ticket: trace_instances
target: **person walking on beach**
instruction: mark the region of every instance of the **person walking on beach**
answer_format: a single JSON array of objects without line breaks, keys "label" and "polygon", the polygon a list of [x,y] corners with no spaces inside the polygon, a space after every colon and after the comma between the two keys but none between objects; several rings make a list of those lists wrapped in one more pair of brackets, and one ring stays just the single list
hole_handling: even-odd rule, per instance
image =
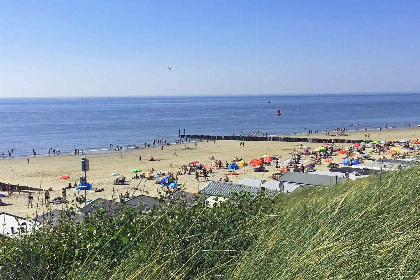
[{"label": "person walking on beach", "polygon": [[33,197],[31,193],[32,192],[28,192],[28,208],[30,204],[31,208],[33,207]]},{"label": "person walking on beach", "polygon": [[45,193],[45,203],[48,204],[49,204],[50,195],[48,189]]},{"label": "person walking on beach", "polygon": [[139,156],[139,162],[141,162],[141,156]]},{"label": "person walking on beach", "polygon": [[63,200],[66,200],[66,188],[62,188],[62,194]]},{"label": "person walking on beach", "polygon": [[27,162],[29,165],[29,158],[27,158]]}]

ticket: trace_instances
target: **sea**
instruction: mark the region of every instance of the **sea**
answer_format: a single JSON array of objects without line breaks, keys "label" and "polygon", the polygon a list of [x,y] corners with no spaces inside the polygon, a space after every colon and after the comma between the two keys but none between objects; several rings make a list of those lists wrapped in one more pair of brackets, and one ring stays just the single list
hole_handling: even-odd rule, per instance
[{"label": "sea", "polygon": [[[32,155],[33,148],[39,156],[47,156],[49,149],[60,150],[60,154],[73,154],[75,149],[83,150],[85,154],[113,152],[117,144],[127,149],[147,143],[153,143],[153,139],[164,139],[173,143],[179,138],[179,132],[188,134],[211,135],[247,135],[267,133],[271,135],[298,133],[306,133],[310,130],[328,131],[340,128],[351,130],[377,129],[386,127],[390,129],[407,128],[410,123],[412,127],[420,125],[420,93],[408,93],[382,94],[316,94],[294,95],[247,95],[155,97],[53,98],[0,98],[0,161],[9,158],[8,151],[13,150],[12,157],[27,157]],[[275,113],[280,109],[281,115]],[[4,151],[5,157],[1,156]]]}]

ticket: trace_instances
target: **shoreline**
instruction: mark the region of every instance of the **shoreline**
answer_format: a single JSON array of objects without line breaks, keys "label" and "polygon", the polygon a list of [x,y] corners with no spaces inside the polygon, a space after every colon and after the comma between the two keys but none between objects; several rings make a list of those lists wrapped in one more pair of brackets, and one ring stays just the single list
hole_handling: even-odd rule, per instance
[{"label": "shoreline", "polygon": [[[36,155],[30,154],[22,156],[19,155],[10,157],[5,154],[4,156],[0,156],[0,160],[7,160],[27,158],[31,159],[44,157],[51,158],[49,157],[76,156],[80,156],[106,154],[124,153],[136,150],[145,150],[163,146],[184,145],[187,143],[184,138],[176,138],[173,143],[169,141],[170,145],[164,144],[152,145],[149,147],[144,147],[141,145],[131,145],[121,146],[122,150],[118,150],[107,148],[89,148],[89,150],[85,150],[79,149],[79,150],[85,152],[75,155],[73,151],[69,151],[65,150],[58,155],[52,153],[38,154]],[[269,137],[289,137],[304,136],[309,138],[313,138],[317,137],[321,138],[342,139],[363,140],[364,138],[353,139],[357,136],[366,134],[370,134],[373,132],[380,132],[386,134],[385,132],[392,131],[413,130],[420,129],[417,125],[410,127],[391,127],[380,130],[379,128],[355,129],[346,130],[344,133],[351,135],[326,135],[327,132],[332,133],[336,133],[336,130],[321,130],[321,132],[308,134],[307,132],[287,134],[268,134]],[[189,143],[200,142],[199,139],[190,138],[192,139]],[[372,140],[384,140],[389,141],[398,139],[369,139]],[[261,132],[256,135],[263,135],[267,132]],[[181,140],[185,141],[182,143],[174,143]],[[226,134],[224,135],[216,135],[219,136],[226,136],[232,134]],[[248,135],[238,135],[241,136],[250,136]]]}]

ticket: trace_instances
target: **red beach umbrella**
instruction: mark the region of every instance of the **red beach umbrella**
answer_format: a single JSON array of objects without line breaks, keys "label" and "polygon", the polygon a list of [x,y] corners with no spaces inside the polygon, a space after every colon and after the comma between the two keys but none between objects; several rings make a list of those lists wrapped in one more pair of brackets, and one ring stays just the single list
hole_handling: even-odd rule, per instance
[{"label": "red beach umbrella", "polygon": [[150,155],[147,155],[148,158],[149,156],[149,158],[154,156]]},{"label": "red beach umbrella", "polygon": [[64,175],[59,178],[61,180],[68,179],[71,177],[67,175]]},{"label": "red beach umbrella", "polygon": [[263,164],[263,161],[260,159],[252,159],[250,162],[251,165],[255,166]]}]

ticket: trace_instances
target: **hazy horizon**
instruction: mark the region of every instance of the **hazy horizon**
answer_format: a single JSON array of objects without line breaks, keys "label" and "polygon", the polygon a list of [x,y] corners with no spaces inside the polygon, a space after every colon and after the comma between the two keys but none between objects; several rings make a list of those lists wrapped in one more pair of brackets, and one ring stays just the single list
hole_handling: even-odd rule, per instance
[{"label": "hazy horizon", "polygon": [[235,1],[227,3],[223,1],[202,2],[188,1],[173,2],[165,1],[147,1],[126,3],[85,1],[81,2],[28,2],[24,4],[11,1],[1,1],[0,22],[0,97],[101,97],[242,95],[384,93],[420,93],[420,17],[420,1],[351,1],[346,2],[326,1],[319,3],[311,1],[288,2],[284,1]]}]

